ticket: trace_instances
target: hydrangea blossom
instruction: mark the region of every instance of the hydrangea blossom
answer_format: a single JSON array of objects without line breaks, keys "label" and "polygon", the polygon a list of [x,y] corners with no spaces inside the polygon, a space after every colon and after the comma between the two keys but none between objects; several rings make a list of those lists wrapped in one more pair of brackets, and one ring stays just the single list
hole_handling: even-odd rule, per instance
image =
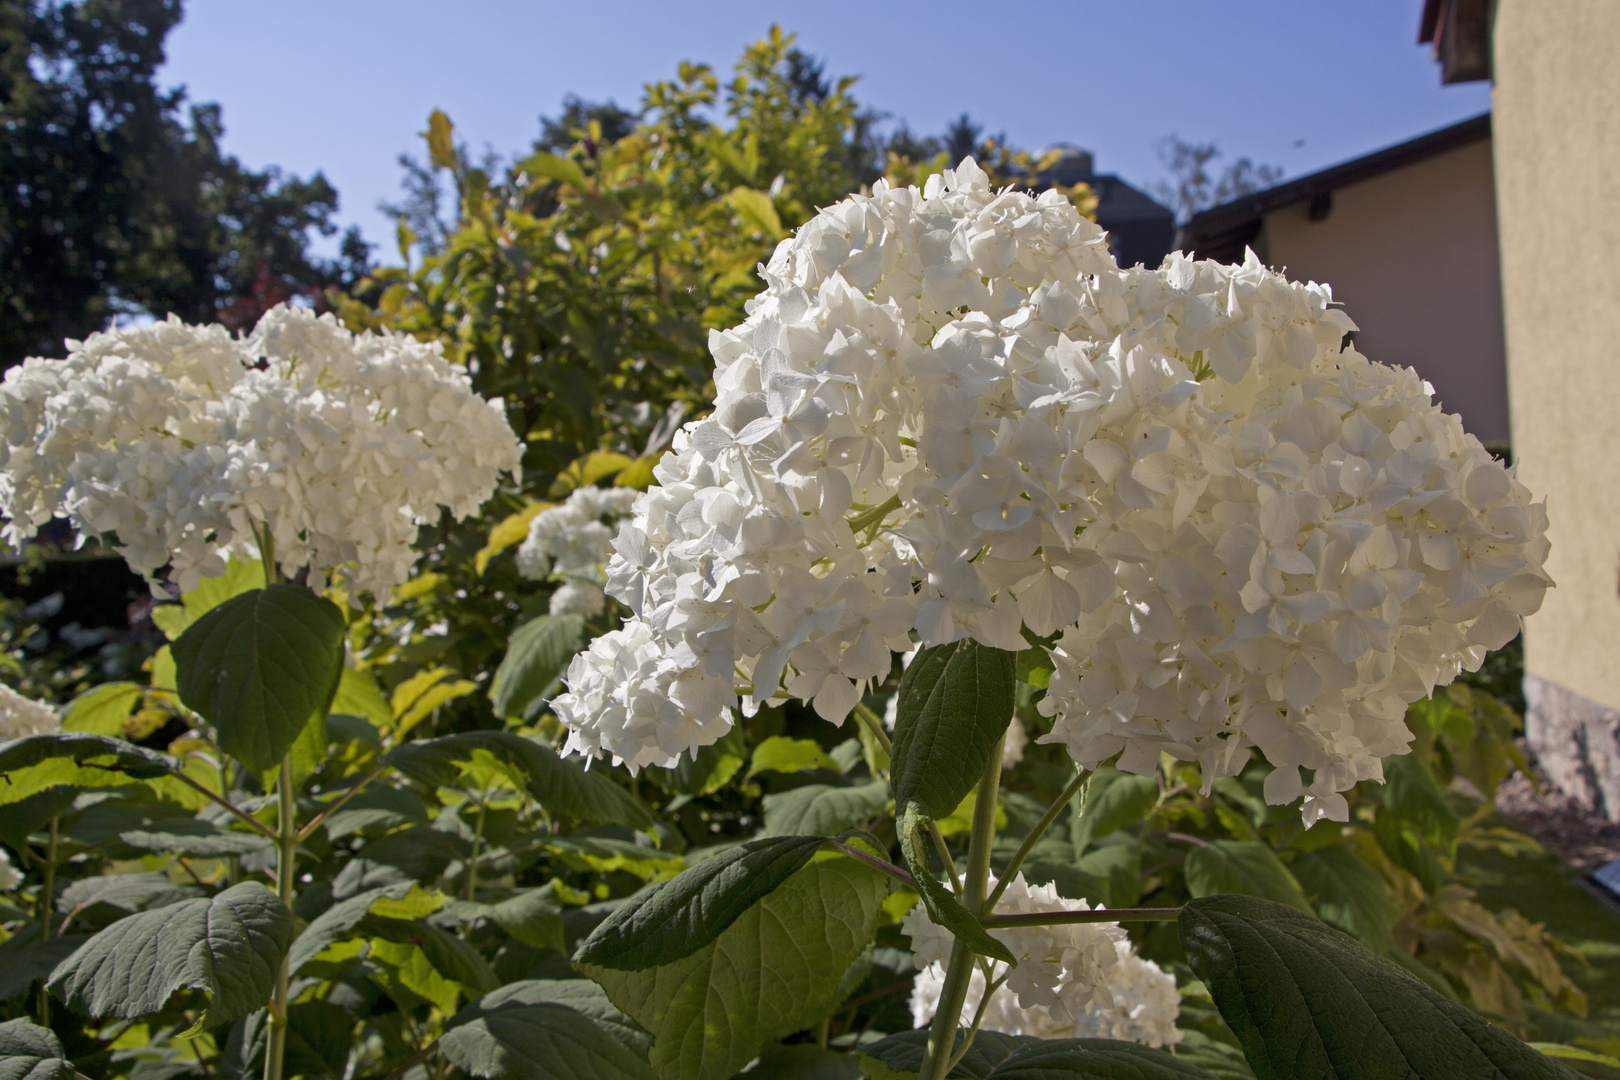
[{"label": "hydrangea blossom", "polygon": [[588,486],[575,489],[562,504],[540,511],[530,522],[528,534],[515,555],[519,575],[534,580],[561,579],[561,584],[550,599],[551,614],[577,613],[591,617],[605,610],[605,566],[612,553],[613,530],[608,526],[629,513],[639,493],[632,489]]},{"label": "hydrangea blossom", "polygon": [[1121,768],[1146,773],[1163,752],[1200,763],[1206,783],[1238,771],[1257,747],[1275,767],[1265,793],[1276,803],[1305,798],[1306,821],[1348,813],[1342,792],[1408,746],[1403,709],[1510,639],[1547,588],[1545,511],[1409,370],[1377,365],[1343,343],[1353,326],[1324,285],[1292,283],[1250,257],[1239,267],[1170,255],[1159,269],[1117,267],[1102,232],[1059,195],[995,190],[971,159],[920,190],[883,185],[829,207],[775,250],[743,325],[710,335],[718,394],[712,414],[684,426],[616,539],[607,588],[634,616],[575,660],[555,709],[571,730],[568,751],[661,765],[722,736],[740,711],[793,695],[840,723],[870,683],[890,671],[890,651],[968,638],[1009,651],[1027,647],[1021,628],[1056,639],[1044,713],[1055,721],[1048,735],[1087,768],[1118,754]]},{"label": "hydrangea blossom", "polygon": [[[980,1027],[988,1030],[1047,1039],[1070,1038],[1108,1038],[1134,1042],[1157,1048],[1175,1045],[1185,1036],[1176,1026],[1181,1001],[1174,978],[1155,963],[1139,956],[1129,941],[1115,942],[1118,962],[1110,969],[1108,987],[1113,1003],[1105,1005],[1095,1000],[1068,1010],[1069,1021],[1059,1021],[1051,1009],[1040,1005],[1024,1008],[1004,989],[998,989],[985,1007]],[[926,1025],[937,1011],[945,980],[945,964],[936,962],[921,970],[915,981],[910,1002],[916,1025]],[[987,984],[982,969],[973,967],[960,1021],[964,1027],[970,1025],[980,1006]]]},{"label": "hydrangea blossom", "polygon": [[22,695],[4,684],[0,684],[0,742],[37,734],[49,734],[60,730],[61,724],[57,711],[50,705]]},{"label": "hydrangea blossom", "polygon": [[130,566],[153,581],[165,566],[182,591],[223,570],[227,556],[259,557],[256,529],[267,531],[281,568],[291,576],[308,567],[310,586],[321,589],[332,572],[351,589],[382,593],[409,577],[418,525],[437,517],[441,506],[460,518],[474,512],[493,490],[500,472],[518,472],[521,452],[500,404],[474,394],[467,373],[444,359],[441,348],[394,333],[353,335],[330,316],[278,305],[246,337],[235,338],[220,326],[189,326],[174,318],[145,327],[93,334],[60,361],[33,358],[6,372],[0,394],[0,511],[10,518],[3,537],[14,546],[54,515],[66,515],[83,534],[111,535]]},{"label": "hydrangea blossom", "polygon": [[15,867],[10,860],[9,854],[4,848],[0,848],[0,892],[12,892],[24,883],[25,878]]},{"label": "hydrangea blossom", "polygon": [[[989,980],[1005,980],[1005,987],[995,991],[982,1024],[993,1030],[1050,1037],[1103,1035],[1161,1046],[1181,1038],[1174,1025],[1180,1006],[1173,978],[1137,956],[1117,922],[1001,928],[990,931],[1019,960],[1016,968],[993,962]],[[947,962],[956,938],[948,930],[934,923],[920,904],[903,919],[902,930],[911,937],[915,963],[923,970],[914,987],[911,1006],[920,1026],[937,1010]],[[1030,886],[1019,872],[996,904],[996,914],[1013,914],[1090,909],[1086,901],[1070,902],[1058,896],[1054,885]],[[975,967],[963,1018],[970,1024],[988,984],[983,970]]]}]

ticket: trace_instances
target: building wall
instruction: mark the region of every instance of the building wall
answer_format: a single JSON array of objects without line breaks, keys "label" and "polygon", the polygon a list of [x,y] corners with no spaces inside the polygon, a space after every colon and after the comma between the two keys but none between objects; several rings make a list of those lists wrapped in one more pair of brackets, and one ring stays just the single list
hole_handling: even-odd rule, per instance
[{"label": "building wall", "polygon": [[1355,345],[1369,359],[1414,368],[1433,385],[1446,411],[1460,413],[1468,430],[1487,442],[1510,438],[1495,198],[1490,141],[1483,140],[1334,191],[1328,216],[1313,222],[1308,203],[1296,203],[1266,215],[1256,249],[1265,261],[1297,280],[1325,281],[1359,327]]},{"label": "building wall", "polygon": [[1513,440],[1523,481],[1547,498],[1552,549],[1548,567],[1557,584],[1526,628],[1528,691],[1545,704],[1532,708],[1531,743],[1558,783],[1620,819],[1620,591],[1620,218],[1615,209],[1620,174],[1620,5],[1613,0],[1498,0],[1494,29],[1494,139]]}]

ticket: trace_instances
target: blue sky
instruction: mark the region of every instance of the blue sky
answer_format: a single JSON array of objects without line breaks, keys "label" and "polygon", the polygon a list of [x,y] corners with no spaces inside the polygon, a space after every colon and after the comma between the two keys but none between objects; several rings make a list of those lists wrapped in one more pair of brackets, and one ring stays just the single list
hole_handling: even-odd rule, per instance
[{"label": "blue sky", "polygon": [[1488,110],[1487,83],[1442,88],[1427,49],[1415,43],[1422,0],[1063,0],[1038,6],[938,0],[931,5],[827,0],[806,6],[765,0],[684,3],[650,0],[457,0],[453,3],[418,0],[187,0],[185,21],[172,33],[161,81],[223,106],[227,149],[255,168],[273,164],[304,176],[320,168],[340,191],[342,221],[358,223],[384,259],[392,253],[393,224],[376,206],[399,195],[398,153],[418,149],[428,112],[442,107],[471,147],[508,154],[526,147],[566,93],[635,106],[644,82],[672,76],[680,60],[703,61],[727,72],[744,45],[778,21],[835,74],[858,75],[857,97],[921,133],[935,133],[962,112],[1030,149],[1062,140],[1094,150],[1098,168],[1142,186],[1163,177],[1156,146],[1167,135],[1217,143],[1227,157],[1248,156],[1297,176]]}]

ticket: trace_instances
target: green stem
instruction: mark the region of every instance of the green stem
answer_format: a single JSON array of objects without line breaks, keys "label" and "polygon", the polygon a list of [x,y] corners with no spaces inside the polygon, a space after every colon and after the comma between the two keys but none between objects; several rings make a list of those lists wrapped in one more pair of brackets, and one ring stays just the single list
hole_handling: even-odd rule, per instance
[{"label": "green stem", "polygon": [[[277,839],[278,853],[277,885],[280,898],[289,909],[293,906],[296,851],[299,844],[294,797],[292,756],[290,750],[284,756],[278,779],[279,798]],[[281,1080],[286,1046],[288,997],[290,977],[289,960],[284,955],[278,971],[272,1000],[269,1010],[269,1039],[265,1060],[264,1080]]]},{"label": "green stem", "polygon": [[230,803],[225,797],[212,791],[178,769],[172,769],[170,775],[191,787],[235,816],[261,834],[275,840],[278,834],[273,830]]},{"label": "green stem", "polygon": [[998,883],[987,900],[986,911],[993,911],[996,903],[1031,851],[1064,808],[1078,792],[1088,775],[1085,770],[1080,770],[1032,829],[1001,874]]},{"label": "green stem", "polygon": [[379,776],[388,767],[379,765],[364,776],[346,792],[324,808],[298,832],[298,840],[304,840],[333,814],[359,793],[372,780]]},{"label": "green stem", "polygon": [[868,543],[886,516],[893,511],[901,508],[901,498],[897,495],[892,495],[883,503],[869,508],[847,519],[852,532],[858,534],[864,530],[869,532]]},{"label": "green stem", "polygon": [[[43,885],[39,901],[40,944],[48,944],[50,937],[50,926],[53,910],[54,877],[56,868],[59,833],[59,817],[53,816],[50,820],[48,830],[47,852],[43,870]],[[41,985],[39,999],[40,1026],[49,1027],[49,1016],[50,1008],[48,987]]]},{"label": "green stem", "polygon": [[464,899],[469,903],[473,901],[476,887],[477,864],[480,851],[487,801],[487,793],[481,792],[471,853],[467,865],[467,875],[464,891]]},{"label": "green stem", "polygon": [[[1004,734],[991,751],[977,789],[966,871],[959,897],[969,911],[977,915],[985,911],[1004,738]],[[920,1080],[944,1080],[951,1068],[956,1035],[975,960],[974,954],[958,938],[953,945],[937,1010],[931,1025],[924,1064],[918,1075]]]},{"label": "green stem", "polygon": [[953,887],[953,891],[959,896],[963,894],[963,881],[941,831],[935,822],[929,821],[927,825],[927,831],[936,850],[939,855]]},{"label": "green stem", "polygon": [[881,720],[874,711],[863,703],[857,703],[854,711],[856,716],[867,728],[877,743],[881,746],[885,753],[892,757],[892,742],[884,728]]}]

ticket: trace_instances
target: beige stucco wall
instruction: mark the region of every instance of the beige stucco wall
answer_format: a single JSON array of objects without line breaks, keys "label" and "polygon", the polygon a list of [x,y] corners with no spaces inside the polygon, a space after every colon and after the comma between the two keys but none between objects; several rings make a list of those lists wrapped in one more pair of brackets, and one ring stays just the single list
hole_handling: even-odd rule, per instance
[{"label": "beige stucco wall", "polygon": [[1485,441],[1507,440],[1509,423],[1491,142],[1483,140],[1334,191],[1327,218],[1312,222],[1304,202],[1267,214],[1255,250],[1270,264],[1296,278],[1326,282],[1358,325],[1357,348],[1372,360],[1414,368],[1431,383],[1447,411],[1461,414],[1468,429]]},{"label": "beige stucco wall", "polygon": [[1558,584],[1539,613],[1528,619],[1527,671],[1610,709],[1620,709],[1620,373],[1620,46],[1620,3],[1615,0],[1498,0],[1494,34],[1494,141],[1513,442],[1523,481],[1547,497],[1552,547],[1549,569]]}]

